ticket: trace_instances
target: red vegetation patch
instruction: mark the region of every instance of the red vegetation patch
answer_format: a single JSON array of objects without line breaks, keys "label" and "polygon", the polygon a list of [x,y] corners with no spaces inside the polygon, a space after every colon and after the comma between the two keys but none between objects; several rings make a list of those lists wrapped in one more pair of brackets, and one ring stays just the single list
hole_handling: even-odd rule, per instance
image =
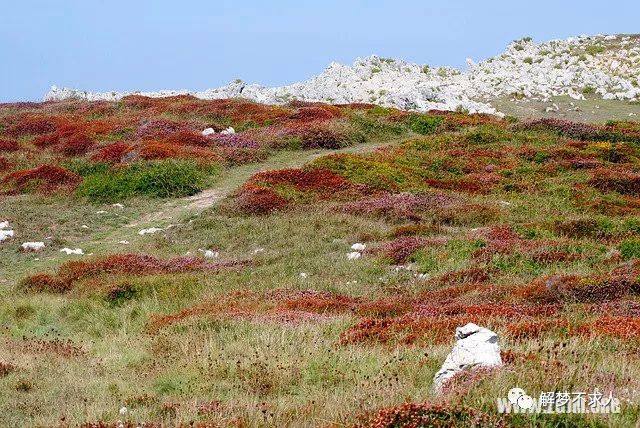
[{"label": "red vegetation patch", "polygon": [[12,165],[12,163],[6,158],[2,156],[0,156],[0,171],[4,171],[9,169]]},{"label": "red vegetation patch", "polygon": [[59,188],[65,186],[74,186],[78,184],[81,179],[78,175],[58,166],[45,164],[33,169],[16,171],[6,176],[3,180],[4,183],[14,184],[17,191],[23,191],[35,182],[38,190],[45,191]]},{"label": "red vegetation patch", "polygon": [[402,237],[381,245],[368,251],[374,254],[378,254],[388,258],[395,264],[400,264],[406,262],[417,250],[435,246],[443,245],[448,241],[444,239],[429,238],[410,236],[408,237]]},{"label": "red vegetation patch", "polygon": [[243,214],[253,214],[262,215],[271,213],[275,211],[282,210],[288,206],[288,201],[277,194],[271,189],[245,185],[235,199],[234,204],[235,210]]},{"label": "red vegetation patch", "polygon": [[529,320],[506,325],[507,333],[512,339],[519,339],[523,340],[530,339],[534,339],[539,337],[543,334],[553,330],[556,331],[562,329],[567,329],[569,325],[567,321],[563,319],[540,319],[536,320]]},{"label": "red vegetation patch", "polygon": [[49,118],[45,118],[34,116],[25,116],[7,130],[7,134],[14,136],[33,135],[39,135],[55,131],[56,129],[56,122]]},{"label": "red vegetation patch", "polygon": [[76,156],[85,154],[92,147],[94,143],[92,139],[85,135],[81,134],[74,134],[66,139],[62,144],[60,150],[61,153],[66,156]]},{"label": "red vegetation patch", "polygon": [[146,121],[139,126],[136,132],[136,137],[139,139],[153,139],[162,138],[172,134],[187,132],[193,132],[197,130],[198,125],[193,123],[182,122],[163,119],[153,119]]},{"label": "red vegetation patch", "polygon": [[614,171],[606,169],[599,169],[594,172],[593,176],[589,181],[589,185],[603,192],[617,192],[624,195],[640,196],[640,174],[623,171]]},{"label": "red vegetation patch", "polygon": [[586,336],[603,335],[625,340],[636,340],[640,339],[640,318],[634,317],[618,317],[605,315],[590,323],[584,325],[580,327],[580,333]]},{"label": "red vegetation patch", "polygon": [[288,119],[300,122],[320,122],[340,117],[342,112],[336,107],[323,104],[318,104],[316,105],[300,106],[295,112],[288,117]]},{"label": "red vegetation patch", "polygon": [[177,257],[166,260],[159,259],[151,256],[132,254],[117,254],[89,261],[72,261],[64,263],[58,270],[56,275],[36,274],[26,278],[21,282],[25,288],[34,291],[64,292],[72,289],[77,281],[102,275],[151,275],[202,271],[213,272],[225,269],[241,269],[250,263],[246,261],[229,261],[212,263],[201,258],[191,257]]},{"label": "red vegetation patch", "polygon": [[2,139],[0,139],[0,152],[12,152],[16,151],[20,149],[20,146],[18,142],[14,140]]},{"label": "red vegetation patch", "polygon": [[353,189],[355,186],[340,176],[327,169],[284,169],[257,173],[252,177],[250,182],[261,185],[276,185],[281,184],[292,185],[298,190],[304,192],[313,192],[327,196],[335,195],[335,192],[349,190]]},{"label": "red vegetation patch", "polygon": [[183,146],[188,146],[207,147],[209,144],[209,139],[198,132],[194,132],[183,130],[166,136],[163,140],[163,142],[174,145]]},{"label": "red vegetation patch", "polygon": [[374,196],[343,205],[340,209],[351,214],[357,214],[381,216],[389,217],[395,219],[420,220],[423,212],[454,207],[462,201],[461,198],[443,193],[431,193],[421,194],[402,193],[398,194],[385,194]]},{"label": "red vegetation patch", "polygon": [[53,275],[41,273],[27,277],[20,282],[20,286],[27,291],[34,292],[41,292],[60,293],[68,291],[70,288],[71,284]]},{"label": "red vegetation patch", "polygon": [[113,164],[121,162],[128,153],[132,151],[132,147],[130,145],[123,143],[114,143],[100,149],[93,154],[92,153],[91,160],[98,162],[105,162]]},{"label": "red vegetation patch", "polygon": [[440,189],[444,189],[457,191],[465,193],[476,194],[485,194],[490,192],[501,180],[500,176],[494,173],[473,173],[458,179],[426,179],[424,183],[433,188]]},{"label": "red vegetation patch", "polygon": [[492,416],[471,408],[450,406],[427,403],[405,403],[398,406],[386,408],[377,411],[373,416],[366,414],[359,417],[362,422],[355,424],[353,428],[392,428],[399,427],[410,428],[433,427],[457,427],[462,428],[483,427],[506,428],[504,417]]},{"label": "red vegetation patch", "polygon": [[158,159],[176,158],[180,156],[182,152],[179,146],[157,142],[147,142],[141,147],[139,154],[140,158],[147,160]]}]

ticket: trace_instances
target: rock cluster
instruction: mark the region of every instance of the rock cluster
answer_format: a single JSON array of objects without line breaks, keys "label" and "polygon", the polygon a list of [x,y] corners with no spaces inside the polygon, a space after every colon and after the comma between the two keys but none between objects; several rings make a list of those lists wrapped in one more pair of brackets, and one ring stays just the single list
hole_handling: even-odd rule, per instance
[{"label": "rock cluster", "polygon": [[350,66],[332,63],[322,73],[305,81],[285,86],[272,88],[254,84],[247,84],[239,80],[222,87],[199,92],[165,90],[157,92],[120,92],[92,93],[73,89],[53,87],[43,100],[58,100],[76,98],[91,100],[116,100],[132,93],[155,97],[188,94],[204,99],[215,99],[241,97],[268,104],[281,104],[293,100],[330,102],[337,104],[357,102],[371,103],[408,110],[426,111],[431,109],[448,110],[462,109],[470,112],[497,113],[487,100],[495,97],[510,96],[515,100],[534,98],[547,101],[552,96],[567,95],[580,100],[584,93],[594,93],[605,99],[637,100],[640,96],[640,36],[619,35],[577,36],[564,40],[553,40],[538,44],[527,38],[511,43],[503,53],[479,63],[467,60],[468,69],[464,71],[448,67],[433,67],[374,56],[357,60]]}]

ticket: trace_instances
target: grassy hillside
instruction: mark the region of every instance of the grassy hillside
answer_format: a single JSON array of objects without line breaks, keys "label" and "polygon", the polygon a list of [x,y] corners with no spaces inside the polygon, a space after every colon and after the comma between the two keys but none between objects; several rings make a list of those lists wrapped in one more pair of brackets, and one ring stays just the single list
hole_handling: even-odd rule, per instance
[{"label": "grassy hillside", "polygon": [[[188,97],[156,99],[129,97],[114,103],[71,102],[1,106],[0,111],[1,218],[15,234],[0,243],[0,426],[133,426],[330,426],[403,426],[411,420],[457,426],[633,426],[640,416],[640,164],[640,128],[635,121],[583,124],[550,119],[523,121],[457,113],[416,114],[366,105],[335,106],[298,103],[276,108],[239,100],[203,101]],[[611,392],[623,402],[621,414],[604,416],[498,415],[495,400],[517,385],[534,395],[549,391]],[[431,380],[453,345],[455,327],[474,322],[497,331],[505,365],[500,369],[469,372],[457,377],[437,396]],[[38,252],[22,251],[22,242],[43,241],[46,247]],[[366,244],[358,258],[348,257],[354,243]],[[85,256],[60,253],[63,247],[83,249]],[[211,126],[217,133],[204,137],[200,131]],[[236,134],[220,134],[231,126]]]}]

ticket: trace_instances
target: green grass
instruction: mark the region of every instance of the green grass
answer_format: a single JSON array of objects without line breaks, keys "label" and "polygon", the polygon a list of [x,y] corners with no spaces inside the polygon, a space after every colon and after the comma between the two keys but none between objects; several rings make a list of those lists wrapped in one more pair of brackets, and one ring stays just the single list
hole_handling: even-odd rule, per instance
[{"label": "green grass", "polygon": [[192,195],[202,190],[208,175],[215,175],[214,171],[205,172],[193,161],[168,160],[139,162],[114,170],[99,169],[88,173],[79,187],[77,193],[93,202],[112,202],[129,198],[133,196],[149,196],[165,198]]}]

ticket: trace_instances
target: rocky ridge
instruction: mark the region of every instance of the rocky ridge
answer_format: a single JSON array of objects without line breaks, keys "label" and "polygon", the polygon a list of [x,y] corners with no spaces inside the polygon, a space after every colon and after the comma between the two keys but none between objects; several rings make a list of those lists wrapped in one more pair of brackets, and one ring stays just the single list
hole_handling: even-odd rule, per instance
[{"label": "rocky ridge", "polygon": [[266,87],[237,80],[225,86],[198,92],[183,90],[166,90],[155,92],[113,92],[93,93],[74,89],[53,87],[44,97],[45,101],[79,98],[87,100],[117,100],[127,95],[137,94],[155,97],[189,94],[204,99],[215,99],[241,97],[269,104],[281,104],[292,100],[319,101],[339,104],[357,102],[371,103],[408,110],[426,111],[431,109],[448,110],[462,110],[481,113],[498,113],[489,102],[491,98],[509,96],[513,101],[532,99],[547,101],[553,96],[567,95],[576,99],[584,99],[584,94],[594,94],[603,98],[636,101],[640,98],[640,35],[598,35],[577,37],[538,43],[528,38],[512,42],[502,54],[477,63],[467,59],[467,70],[463,71],[449,67],[435,67],[375,56],[357,60],[350,66],[332,63],[320,74],[302,82],[280,87]]}]

